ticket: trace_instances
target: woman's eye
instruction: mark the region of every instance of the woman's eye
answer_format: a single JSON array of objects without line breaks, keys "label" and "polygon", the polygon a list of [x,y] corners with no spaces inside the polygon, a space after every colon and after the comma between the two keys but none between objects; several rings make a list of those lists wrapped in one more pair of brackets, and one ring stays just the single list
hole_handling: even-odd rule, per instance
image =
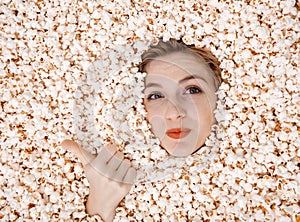
[{"label": "woman's eye", "polygon": [[186,89],[186,94],[195,94],[200,93],[203,91],[198,87],[192,86],[194,87],[190,87]]},{"label": "woman's eye", "polygon": [[163,97],[161,94],[157,93],[152,93],[154,94],[150,94],[147,98],[149,100],[155,100],[160,98],[164,98]]}]

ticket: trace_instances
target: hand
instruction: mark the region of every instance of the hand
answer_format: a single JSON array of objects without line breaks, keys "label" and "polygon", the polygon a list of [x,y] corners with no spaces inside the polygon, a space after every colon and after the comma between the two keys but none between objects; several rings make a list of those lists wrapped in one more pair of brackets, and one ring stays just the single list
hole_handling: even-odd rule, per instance
[{"label": "hand", "polygon": [[130,190],[134,182],[136,175],[136,170],[131,166],[131,162],[127,159],[124,159],[124,155],[118,151],[116,145],[109,145],[102,147],[97,156],[93,155],[81,148],[76,142],[69,140],[64,140],[61,145],[64,149],[69,150],[82,162],[86,176],[90,184],[90,191],[86,206],[88,214],[99,214],[104,221],[112,221],[115,215],[115,210],[119,203]]}]

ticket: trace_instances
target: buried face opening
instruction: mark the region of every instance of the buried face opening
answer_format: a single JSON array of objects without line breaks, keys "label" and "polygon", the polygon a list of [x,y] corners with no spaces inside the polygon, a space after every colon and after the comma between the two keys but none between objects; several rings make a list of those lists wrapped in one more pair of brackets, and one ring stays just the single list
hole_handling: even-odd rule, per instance
[{"label": "buried face opening", "polygon": [[145,93],[144,104],[148,114],[147,119],[151,125],[151,129],[153,133],[160,141],[163,148],[172,156],[181,157],[187,156],[198,150],[205,142],[211,131],[211,127],[216,122],[213,113],[216,106],[217,97],[215,93],[217,89],[216,83],[213,72],[207,64],[197,56],[188,53],[180,52],[172,52],[172,53],[154,58],[146,64],[144,69],[146,72],[144,95]]}]

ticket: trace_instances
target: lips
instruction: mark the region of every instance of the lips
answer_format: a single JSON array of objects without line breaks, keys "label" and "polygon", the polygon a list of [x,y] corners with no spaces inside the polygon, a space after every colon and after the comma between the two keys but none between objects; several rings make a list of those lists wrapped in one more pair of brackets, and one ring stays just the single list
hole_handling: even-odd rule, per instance
[{"label": "lips", "polygon": [[171,128],[173,129],[169,129],[166,133],[168,136],[174,139],[178,139],[186,137],[190,132],[191,130],[187,128]]}]

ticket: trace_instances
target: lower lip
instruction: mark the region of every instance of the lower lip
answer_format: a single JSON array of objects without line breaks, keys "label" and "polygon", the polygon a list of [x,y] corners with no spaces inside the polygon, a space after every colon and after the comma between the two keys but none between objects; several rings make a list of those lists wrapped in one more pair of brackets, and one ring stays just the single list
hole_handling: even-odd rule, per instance
[{"label": "lower lip", "polygon": [[180,139],[185,137],[191,132],[189,131],[184,131],[182,132],[177,132],[167,133],[168,136],[174,139]]}]

